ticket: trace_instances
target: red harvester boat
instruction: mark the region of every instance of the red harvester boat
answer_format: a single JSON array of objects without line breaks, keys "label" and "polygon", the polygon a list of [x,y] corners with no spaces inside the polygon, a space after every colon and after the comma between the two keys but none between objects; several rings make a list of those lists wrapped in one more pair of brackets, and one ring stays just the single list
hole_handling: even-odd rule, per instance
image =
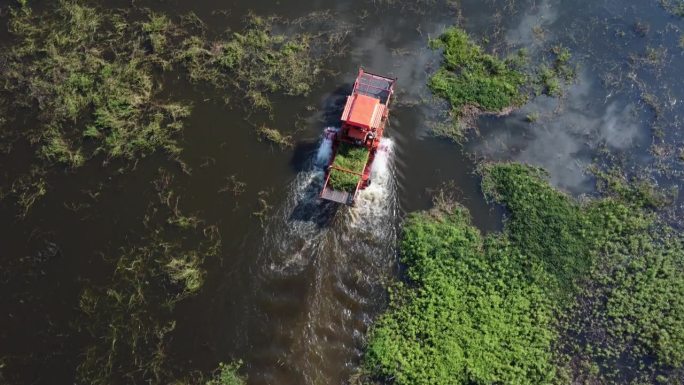
[{"label": "red harvester boat", "polygon": [[394,91],[395,79],[369,73],[360,68],[351,94],[347,98],[344,110],[341,117],[341,126],[340,130],[327,128],[324,135],[333,142],[332,148],[333,155],[326,168],[325,181],[320,197],[326,200],[352,205],[359,191],[370,185],[371,166],[378,149],[388,119],[390,102]]}]

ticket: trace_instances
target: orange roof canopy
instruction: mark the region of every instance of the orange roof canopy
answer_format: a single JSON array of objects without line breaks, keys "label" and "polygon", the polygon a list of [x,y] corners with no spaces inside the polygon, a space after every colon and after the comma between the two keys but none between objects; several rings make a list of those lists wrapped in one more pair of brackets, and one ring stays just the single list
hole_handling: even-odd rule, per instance
[{"label": "orange roof canopy", "polygon": [[349,114],[343,114],[343,120],[344,120],[353,125],[362,127],[368,129],[372,126],[374,114],[377,106],[380,102],[378,99],[365,95],[360,94],[356,94],[349,97],[347,105],[351,109],[345,108]]}]

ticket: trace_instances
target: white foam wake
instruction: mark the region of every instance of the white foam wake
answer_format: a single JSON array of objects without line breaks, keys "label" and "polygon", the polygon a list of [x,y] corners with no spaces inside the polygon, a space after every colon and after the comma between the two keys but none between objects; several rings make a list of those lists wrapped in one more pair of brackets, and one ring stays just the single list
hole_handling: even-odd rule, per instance
[{"label": "white foam wake", "polygon": [[373,231],[376,235],[381,236],[378,232],[383,232],[387,226],[387,221],[395,215],[396,203],[396,185],[392,165],[394,142],[388,138],[383,138],[378,149],[373,163],[371,167],[371,184],[359,193],[355,206],[351,209],[352,222],[349,224],[354,227],[359,227],[365,230]]},{"label": "white foam wake", "polygon": [[[258,330],[269,335],[257,349],[262,360],[265,355],[273,372],[263,371],[259,374],[265,383],[269,383],[282,365],[296,371],[300,378],[297,382],[306,385],[328,383],[330,373],[339,372],[341,362],[347,368],[353,367],[360,357],[360,348],[369,323],[377,310],[374,304],[385,292],[382,283],[391,272],[396,252],[397,226],[397,210],[396,187],[392,163],[392,140],[383,139],[371,169],[371,185],[359,193],[355,207],[339,206],[318,198],[325,173],[313,163],[324,159],[332,145],[323,138],[309,170],[299,173],[292,182],[285,200],[269,223],[259,257],[261,269],[255,281],[255,290],[260,296],[260,306],[269,327]],[[289,310],[283,311],[284,303]]]}]

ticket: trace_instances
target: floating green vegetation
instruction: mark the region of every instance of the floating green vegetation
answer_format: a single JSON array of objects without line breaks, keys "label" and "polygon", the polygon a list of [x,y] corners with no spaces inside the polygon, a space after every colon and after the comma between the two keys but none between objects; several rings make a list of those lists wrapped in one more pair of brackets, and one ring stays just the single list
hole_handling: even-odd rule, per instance
[{"label": "floating green vegetation", "polygon": [[513,66],[513,61],[500,60],[492,55],[483,52],[482,48],[472,42],[466,32],[455,27],[446,30],[439,38],[430,41],[430,46],[435,49],[443,49],[443,66],[429,79],[429,86],[433,92],[449,101],[455,119],[464,118],[469,105],[485,112],[499,113],[510,107],[519,105],[525,101],[526,97],[522,91],[522,87],[527,83],[527,77],[523,72]]},{"label": "floating green vegetation", "polygon": [[622,201],[630,202],[641,207],[653,209],[661,209],[674,202],[677,193],[676,189],[669,191],[664,191],[656,187],[651,181],[640,179],[635,177],[628,179],[616,168],[604,171],[592,166],[591,171],[597,180],[597,189],[603,193],[617,198]]},{"label": "floating green vegetation", "polygon": [[591,260],[590,251],[593,246],[591,242],[596,236],[592,219],[584,209],[566,195],[552,188],[545,179],[546,174],[543,170],[516,164],[494,164],[482,166],[480,171],[483,175],[482,188],[487,197],[505,206],[510,212],[506,225],[505,235],[530,259],[538,262],[556,277],[556,283],[561,284],[565,290],[575,285],[575,279],[588,271]]},{"label": "floating green vegetation", "polygon": [[356,174],[362,174],[368,159],[369,153],[365,147],[351,145],[346,143],[340,143],[337,150],[334,161],[332,165],[351,172],[342,171],[335,169],[331,169],[329,181],[330,187],[336,190],[354,192],[361,177],[362,176]]},{"label": "floating green vegetation", "polygon": [[[188,103],[167,100],[162,96],[165,78],[160,72],[184,67],[191,80],[208,82],[221,89],[221,95],[236,93],[248,101],[248,108],[270,108],[271,94],[306,95],[319,78],[323,60],[334,54],[347,33],[337,26],[315,34],[298,33],[276,34],[271,31],[275,24],[297,31],[296,23],[321,22],[332,19],[323,12],[287,23],[281,20],[251,16],[243,32],[232,33],[228,38],[210,41],[205,26],[194,14],[183,16],[178,23],[163,14],[139,8],[135,12],[99,8],[79,0],[61,0],[35,12],[26,2],[8,7],[9,31],[15,38],[0,55],[0,93],[16,121],[31,120],[29,126],[0,131],[3,152],[10,152],[12,144],[20,138],[35,147],[33,166],[42,168],[44,172],[25,175],[41,175],[41,179],[22,185],[47,186],[43,177],[53,165],[75,169],[99,155],[107,161],[118,159],[133,163],[157,151],[163,151],[182,164],[180,139],[184,121],[191,112]],[[272,129],[259,131],[262,137],[288,147],[292,139]],[[26,213],[35,199],[24,199],[10,191],[22,206],[22,212]],[[43,194],[31,194],[37,198],[45,193],[44,188],[33,188]]]},{"label": "floating green vegetation", "polygon": [[447,100],[451,107],[452,125],[438,124],[433,131],[438,135],[448,137],[460,142],[464,140],[466,129],[473,124],[475,119],[483,113],[496,114],[505,114],[527,101],[531,93],[557,96],[562,93],[562,84],[571,81],[575,76],[575,68],[569,64],[571,53],[567,48],[559,45],[552,47],[548,52],[553,56],[551,65],[541,64],[537,69],[531,66],[525,49],[518,50],[517,54],[503,60],[487,53],[470,39],[466,32],[456,27],[450,27],[438,38],[430,41],[430,46],[434,49],[443,49],[443,64],[429,80],[428,85],[434,94]]},{"label": "floating green vegetation", "polygon": [[158,35],[155,40],[162,40],[158,16],[153,15],[151,21],[142,23],[127,23],[121,14],[100,11],[76,1],[61,0],[51,14],[34,14],[30,8],[12,9],[9,28],[19,42],[2,55],[7,67],[0,76],[5,91],[17,95],[16,106],[37,107],[40,125],[23,133],[33,143],[38,144],[38,156],[50,164],[59,163],[73,167],[81,166],[85,161],[100,153],[109,158],[136,159],[161,148],[176,157],[181,152],[175,139],[182,126],[182,119],[190,113],[187,105],[162,101],[158,96],[161,87],[153,78],[153,55],[145,49],[145,41],[152,33]]},{"label": "floating green vegetation", "polygon": [[[133,245],[119,250],[111,260],[115,268],[109,284],[84,290],[80,299],[80,309],[85,318],[79,326],[92,337],[93,343],[85,349],[82,361],[78,368],[79,381],[91,384],[131,383],[144,382],[154,384],[170,383],[178,373],[169,367],[165,350],[175,326],[171,311],[177,302],[198,292],[204,281],[204,272],[201,266],[205,258],[218,256],[221,242],[217,228],[212,226],[201,228],[171,225],[168,219],[180,216],[175,195],[170,189],[170,175],[161,171],[160,178],[155,183],[160,200],[145,218],[145,223],[148,233]],[[227,373],[234,368],[230,366],[223,370]]]},{"label": "floating green vegetation", "polygon": [[191,78],[196,81],[206,81],[220,88],[228,87],[241,90],[250,102],[251,106],[258,108],[270,108],[271,104],[267,95],[278,92],[288,95],[306,95],[317,80],[321,71],[319,64],[325,57],[334,54],[335,41],[340,39],[336,34],[329,35],[325,49],[313,49],[323,44],[322,37],[301,33],[288,36],[272,33],[275,18],[264,18],[253,15],[249,18],[246,28],[240,33],[236,32],[228,39],[209,42],[202,36],[192,36],[185,39],[176,55],[177,60],[185,66]]},{"label": "floating green vegetation", "polygon": [[275,129],[263,125],[257,128],[257,132],[261,138],[263,138],[270,142],[275,144],[283,148],[287,148],[293,145],[291,136],[286,136],[282,134],[279,130]]},{"label": "floating green vegetation", "polygon": [[491,165],[485,167],[483,186],[486,193],[509,208],[511,215],[506,225],[506,234],[519,245],[521,251],[531,257],[543,258],[548,271],[557,277],[563,293],[577,293],[575,301],[568,303],[568,321],[564,325],[563,339],[566,351],[572,351],[576,359],[590,361],[599,370],[597,376],[611,382],[624,380],[654,383],[657,376],[673,379],[684,366],[683,355],[674,352],[684,352],[684,274],[682,237],[663,223],[648,209],[662,205],[663,198],[644,182],[621,182],[615,175],[601,176],[608,198],[592,201],[582,206],[553,190],[541,178],[542,174],[520,165]]},{"label": "floating green vegetation", "polygon": [[551,342],[556,338],[550,326],[552,321],[550,301],[543,285],[546,275],[538,262],[528,261],[503,237],[484,240],[478,231],[470,224],[467,212],[458,207],[411,215],[404,227],[404,237],[401,245],[402,261],[408,266],[407,274],[413,285],[399,285],[392,296],[391,310],[379,320],[372,332],[366,355],[366,366],[376,377],[393,378],[395,384],[533,384],[548,383],[553,377]]},{"label": "floating green vegetation", "polygon": [[241,366],[241,362],[237,362],[229,364],[220,363],[219,367],[213,377],[204,384],[207,385],[245,385],[246,383],[245,378],[239,375],[238,372]]},{"label": "floating green vegetation", "polygon": [[658,220],[645,206],[640,194],[621,194],[581,204],[552,188],[541,170],[517,164],[488,164],[481,167],[485,195],[508,208],[509,215],[503,233],[483,237],[471,226],[465,209],[444,204],[431,212],[414,214],[405,223],[401,251],[410,284],[400,284],[391,291],[391,307],[373,328],[365,359],[365,367],[372,378],[392,378],[396,384],[485,384],[500,383],[533,384],[566,383],[591,375],[595,381],[634,383],[673,383],[684,366],[684,278],[684,250],[681,236]]}]

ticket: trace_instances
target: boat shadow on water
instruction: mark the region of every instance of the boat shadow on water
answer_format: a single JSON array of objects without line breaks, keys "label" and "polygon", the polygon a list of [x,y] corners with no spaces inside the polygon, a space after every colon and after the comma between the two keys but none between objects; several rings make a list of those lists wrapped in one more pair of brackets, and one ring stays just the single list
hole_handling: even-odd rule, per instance
[{"label": "boat shadow on water", "polygon": [[319,139],[314,140],[308,140],[298,141],[294,144],[292,157],[289,162],[290,168],[297,173],[309,171],[311,168],[312,154],[315,154],[321,143]]},{"label": "boat shadow on water", "polygon": [[298,201],[293,208],[288,218],[288,221],[312,222],[318,229],[326,228],[331,226],[337,213],[340,208],[339,204],[332,202],[323,200],[318,197],[322,186],[322,180],[323,172],[321,169],[319,177],[311,178],[305,187],[303,196]]}]

